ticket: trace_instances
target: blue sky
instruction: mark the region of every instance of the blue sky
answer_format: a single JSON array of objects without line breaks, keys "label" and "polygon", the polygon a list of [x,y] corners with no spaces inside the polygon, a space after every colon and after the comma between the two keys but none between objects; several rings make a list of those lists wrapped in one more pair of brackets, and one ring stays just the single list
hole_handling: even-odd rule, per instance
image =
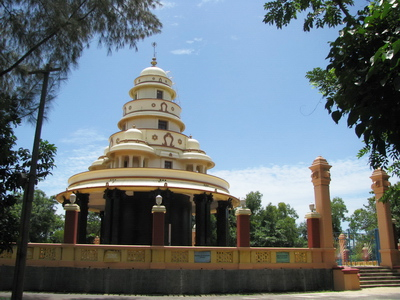
[{"label": "blue sky", "polygon": [[[63,84],[43,127],[42,137],[58,146],[57,167],[52,176],[38,186],[50,195],[63,191],[67,186],[67,179],[73,174],[84,171],[103,151],[109,136],[118,130],[116,124],[122,116],[122,105],[129,100],[128,92],[141,70],[149,66],[153,53],[152,43],[156,41],[158,66],[169,72],[178,95],[177,101],[183,109],[182,118],[186,125],[185,134],[193,136],[217,165],[209,173],[226,179],[231,185],[230,193],[242,198],[249,192],[258,190],[264,195],[263,204],[285,202],[295,208],[302,220],[313,197],[313,189],[308,168],[316,157],[322,155],[332,166],[331,197],[342,197],[351,212],[365,203],[370,191],[371,173],[366,160],[357,160],[356,155],[362,144],[357,138],[353,129],[348,129],[344,124],[335,124],[324,108],[324,101],[316,90],[312,88],[305,77],[306,72],[316,67],[325,67],[330,42],[336,38],[339,29],[320,29],[307,33],[302,32],[302,19],[281,30],[263,23],[263,1],[214,0],[192,1],[163,1],[164,6],[155,11],[163,24],[162,33],[146,39],[138,44],[138,50],[124,49],[107,56],[107,51],[94,45],[84,53],[77,69],[72,71],[68,81]],[[18,130],[20,145],[31,148],[34,128],[27,125]]]}]

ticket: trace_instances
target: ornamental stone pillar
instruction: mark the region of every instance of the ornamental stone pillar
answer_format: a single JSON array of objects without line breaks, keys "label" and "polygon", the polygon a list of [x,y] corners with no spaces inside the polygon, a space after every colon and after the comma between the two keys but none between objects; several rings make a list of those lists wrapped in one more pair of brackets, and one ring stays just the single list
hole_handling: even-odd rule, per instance
[{"label": "ornamental stone pillar", "polygon": [[323,157],[319,156],[313,161],[311,166],[309,167],[312,173],[312,182],[314,186],[314,191],[316,210],[321,216],[319,223],[320,233],[320,246],[324,249],[322,253],[322,261],[329,264],[335,265],[335,255],[333,245],[333,239],[332,216],[330,196],[329,185],[331,180],[330,175],[330,169],[331,167]]},{"label": "ornamental stone pillar", "polygon": [[251,210],[245,207],[241,207],[237,209],[235,214],[237,219],[237,247],[250,247],[250,222]]},{"label": "ornamental stone pillar", "polygon": [[386,172],[379,168],[372,173],[371,179],[373,183],[371,187],[375,194],[377,216],[381,250],[380,249],[381,257],[381,266],[387,266],[391,268],[400,263],[399,251],[396,248],[394,240],[394,236],[392,218],[390,208],[390,202],[383,203],[379,200],[383,195],[390,185],[390,182],[388,181],[389,177]]},{"label": "ornamental stone pillar", "polygon": [[65,214],[64,235],[64,243],[72,244],[76,244],[77,243],[78,231],[78,219],[80,208],[77,204],[73,203],[69,203],[64,205]]}]

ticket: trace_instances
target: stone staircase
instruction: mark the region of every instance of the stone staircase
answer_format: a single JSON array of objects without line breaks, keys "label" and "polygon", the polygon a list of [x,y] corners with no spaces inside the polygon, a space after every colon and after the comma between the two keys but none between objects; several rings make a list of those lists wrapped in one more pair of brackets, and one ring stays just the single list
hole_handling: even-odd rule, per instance
[{"label": "stone staircase", "polygon": [[360,288],[383,287],[400,287],[400,272],[387,268],[383,267],[371,266],[366,267],[357,267],[360,271]]}]

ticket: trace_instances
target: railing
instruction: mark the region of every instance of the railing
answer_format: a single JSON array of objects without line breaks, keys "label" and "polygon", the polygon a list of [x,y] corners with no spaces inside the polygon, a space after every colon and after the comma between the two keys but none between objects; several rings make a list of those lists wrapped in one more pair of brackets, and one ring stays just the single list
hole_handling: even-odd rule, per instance
[{"label": "railing", "polygon": [[[181,247],[167,246],[163,247],[153,246],[88,245],[58,244],[28,244],[27,266],[68,267],[118,268],[157,269],[249,269],[272,268],[332,268],[332,262],[323,262],[323,252],[333,252],[334,249],[283,248],[244,248],[222,247]],[[7,265],[13,265],[16,257],[16,249],[12,252],[3,252],[0,256],[0,264]]]},{"label": "railing", "polygon": [[372,231],[367,233],[351,232],[349,230],[342,234],[336,233],[334,234],[336,253],[336,260],[338,265],[347,266],[377,266],[380,264],[379,245],[379,239],[378,230],[376,229]]}]

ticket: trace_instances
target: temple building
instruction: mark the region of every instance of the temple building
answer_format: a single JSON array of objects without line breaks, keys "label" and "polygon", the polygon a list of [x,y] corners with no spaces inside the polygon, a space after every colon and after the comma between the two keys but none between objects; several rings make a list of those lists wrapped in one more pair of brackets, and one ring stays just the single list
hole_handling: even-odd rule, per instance
[{"label": "temple building", "polygon": [[119,131],[109,136],[109,143],[100,157],[89,166],[89,171],[77,174],[69,178],[67,190],[57,195],[59,203],[68,204],[71,193],[76,195],[76,201],[80,208],[78,217],[77,242],[81,244],[86,243],[86,230],[88,211],[100,212],[101,221],[100,244],[133,245],[152,245],[152,234],[154,230],[152,210],[157,196],[165,207],[164,228],[164,245],[188,246],[192,244],[192,231],[195,230],[195,246],[210,246],[211,229],[210,215],[215,213],[217,221],[217,246],[228,246],[228,211],[239,204],[239,199],[229,194],[229,184],[223,179],[207,174],[208,170],[214,167],[215,163],[201,148],[197,140],[184,134],[185,125],[180,117],[181,108],[175,101],[176,93],[172,86],[172,82],[165,71],[158,66],[154,57],[150,67],[144,69],[134,81],[134,86],[129,92],[131,100],[123,105],[123,115],[117,124]]}]

